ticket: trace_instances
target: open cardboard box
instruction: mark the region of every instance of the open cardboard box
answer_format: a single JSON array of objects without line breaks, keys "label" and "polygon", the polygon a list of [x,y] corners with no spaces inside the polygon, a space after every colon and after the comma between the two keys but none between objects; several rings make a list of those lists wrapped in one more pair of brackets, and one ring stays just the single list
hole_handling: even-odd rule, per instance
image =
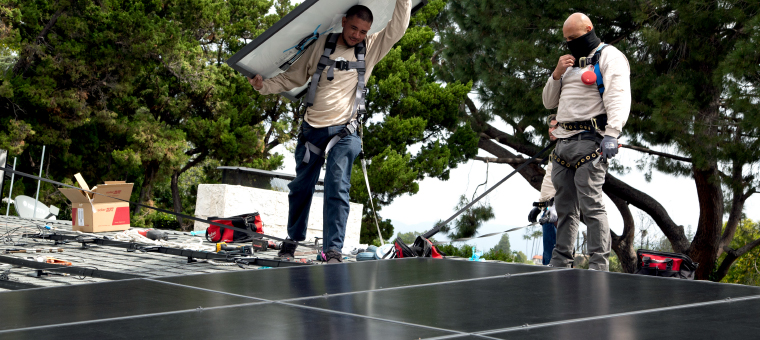
[{"label": "open cardboard box", "polygon": [[74,231],[91,232],[101,232],[126,230],[130,228],[130,220],[129,203],[117,199],[129,200],[133,187],[133,183],[127,183],[123,181],[108,181],[90,189],[79,173],[75,177],[81,188],[94,192],[99,194],[90,194],[77,189],[69,188],[58,188],[72,202],[72,227]]}]

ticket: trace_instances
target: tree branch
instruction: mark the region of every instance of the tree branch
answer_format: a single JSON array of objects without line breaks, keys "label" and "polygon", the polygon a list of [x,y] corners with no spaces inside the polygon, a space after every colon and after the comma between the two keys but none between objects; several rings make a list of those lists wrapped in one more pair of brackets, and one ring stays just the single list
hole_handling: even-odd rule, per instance
[{"label": "tree branch", "polygon": [[[537,190],[540,190],[541,185],[545,172],[545,170],[539,166],[539,164],[534,162],[530,164],[521,171],[520,175],[527,180],[529,184]],[[483,150],[492,154],[500,158],[519,158],[508,150],[487,138],[481,137],[479,141],[478,147]],[[510,164],[513,168],[517,168],[519,164]]]},{"label": "tree branch", "polygon": [[760,238],[755,240],[738,249],[734,249],[726,246],[722,249],[726,254],[726,256],[715,273],[715,276],[712,278],[717,282],[723,279],[728,272],[733,263],[740,257],[759,245],[760,245]]},{"label": "tree branch", "polygon": [[[518,157],[508,158],[510,157],[504,158],[499,158],[485,157],[477,156],[472,159],[485,162],[496,163],[516,165],[522,164],[528,160],[528,158]],[[532,161],[539,163],[543,163],[544,159],[539,158]]]},{"label": "tree branch", "polygon": [[685,235],[683,227],[678,225],[672,220],[667,211],[660,203],[650,196],[620,180],[608,173],[605,178],[603,190],[608,196],[614,195],[622,199],[641,210],[649,214],[671,243],[675,252],[686,253],[689,251],[690,244]]},{"label": "tree branch", "polygon": [[647,148],[636,146],[629,145],[625,144],[621,144],[621,147],[630,149],[649,154],[654,155],[660,156],[672,159],[691,163],[692,159],[691,158],[679,156],[662,152],[652,150]]},{"label": "tree branch", "polygon": [[627,273],[634,273],[636,266],[636,255],[633,247],[635,235],[635,222],[629,207],[628,202],[608,192],[607,195],[615,205],[619,211],[623,219],[624,225],[624,229],[622,235],[617,235],[614,231],[610,230],[613,251],[617,254],[624,271]]}]

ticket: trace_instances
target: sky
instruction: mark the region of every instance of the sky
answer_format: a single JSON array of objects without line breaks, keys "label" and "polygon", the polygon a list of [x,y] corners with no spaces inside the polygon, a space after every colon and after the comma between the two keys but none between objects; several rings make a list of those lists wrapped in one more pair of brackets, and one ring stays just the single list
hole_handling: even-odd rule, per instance
[{"label": "sky", "polygon": [[[471,199],[476,187],[486,180],[486,163],[472,160],[452,169],[449,181],[443,181],[433,178],[427,178],[419,182],[419,192],[414,195],[404,195],[395,199],[389,206],[384,207],[380,213],[382,218],[392,220],[395,234],[413,231],[422,232],[431,229],[436,221],[445,220],[453,214],[460,195],[465,194]],[[644,155],[640,152],[628,149],[621,149],[616,157],[622,164],[631,168],[629,173],[623,175],[612,173],[617,177],[628,184],[650,195],[666,208],[674,222],[685,227],[691,226],[695,231],[699,215],[697,195],[695,184],[690,178],[672,176],[654,171],[651,181],[647,183],[643,172],[636,169],[635,162]],[[527,217],[532,207],[533,202],[538,200],[539,192],[533,188],[520,175],[515,175],[484,198],[493,207],[495,218],[485,223],[479,230],[479,234],[483,234],[500,231],[529,224]],[[611,229],[620,235],[623,228],[623,221],[617,209],[605,195],[605,204]],[[488,188],[512,172],[513,168],[506,164],[490,164],[488,174]],[[531,241],[523,240],[524,229],[509,233],[512,250],[519,250],[531,256]],[[745,210],[747,217],[756,220],[760,219],[760,195],[754,195],[747,200]],[[486,251],[498,243],[500,236],[492,236],[466,242]],[[295,173],[295,161],[292,154],[283,147],[279,147],[272,151],[286,154],[283,172]],[[661,233],[654,225],[649,232],[656,237],[661,237]],[[637,209],[631,206],[634,219],[638,220]],[[494,157],[480,149],[479,156]],[[437,235],[436,240],[445,240],[445,236]],[[481,186],[478,190],[478,195],[486,190]],[[533,249],[533,253],[541,254],[541,249]],[[585,226],[581,224],[580,229],[585,231]],[[620,142],[625,143],[624,136]]]}]

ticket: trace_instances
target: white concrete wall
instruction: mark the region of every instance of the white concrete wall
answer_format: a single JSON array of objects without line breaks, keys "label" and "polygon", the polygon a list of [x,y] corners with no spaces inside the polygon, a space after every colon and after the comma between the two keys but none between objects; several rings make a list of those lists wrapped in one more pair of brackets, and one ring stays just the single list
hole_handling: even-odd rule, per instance
[{"label": "white concrete wall", "polygon": [[[283,238],[287,237],[288,201],[288,194],[289,193],[235,185],[219,184],[200,184],[198,188],[195,216],[203,219],[213,216],[227,217],[246,213],[257,212],[261,215],[265,234]],[[363,205],[350,202],[350,208],[344,245],[344,252],[360,245],[359,238]],[[314,196],[312,200],[307,231],[307,241],[313,241],[315,237],[323,237],[323,197]],[[206,230],[208,224],[195,221],[194,231]]]}]

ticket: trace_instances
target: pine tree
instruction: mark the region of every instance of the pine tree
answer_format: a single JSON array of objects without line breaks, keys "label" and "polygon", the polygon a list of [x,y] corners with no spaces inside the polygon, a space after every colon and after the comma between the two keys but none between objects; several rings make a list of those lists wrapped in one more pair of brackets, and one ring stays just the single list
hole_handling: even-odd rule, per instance
[{"label": "pine tree", "polygon": [[[548,142],[543,118],[551,112],[543,109],[541,92],[560,55],[568,53],[561,33],[562,23],[572,12],[583,12],[590,17],[602,41],[614,45],[628,57],[632,74],[633,103],[629,120],[624,130],[631,147],[644,152],[641,162],[644,168],[693,179],[698,189],[700,216],[694,240],[688,240],[682,226],[672,220],[662,205],[644,193],[608,174],[604,190],[620,211],[625,222],[623,235],[613,235],[613,246],[626,272],[633,270],[633,241],[635,233],[628,204],[633,205],[649,214],[667,237],[675,251],[687,254],[700,264],[696,278],[707,279],[715,270],[722,274],[733,260],[723,261],[717,270],[715,264],[722,252],[731,251],[740,257],[743,251],[730,248],[746,200],[757,188],[758,132],[760,122],[758,117],[759,53],[756,44],[760,31],[760,3],[740,1],[711,2],[703,1],[666,1],[584,2],[463,0],[449,3],[445,13],[434,27],[441,36],[439,77],[444,80],[473,81],[481,106],[477,108],[472,99],[467,101],[467,114],[474,129],[481,133],[479,147],[497,157],[494,161],[516,165],[520,160],[510,149],[530,156]],[[534,164],[521,174],[537,189],[544,171]],[[510,126],[506,132],[496,129],[490,122],[497,118]],[[724,213],[728,215],[727,226],[721,233]],[[613,169],[624,165],[613,163]]]}]

